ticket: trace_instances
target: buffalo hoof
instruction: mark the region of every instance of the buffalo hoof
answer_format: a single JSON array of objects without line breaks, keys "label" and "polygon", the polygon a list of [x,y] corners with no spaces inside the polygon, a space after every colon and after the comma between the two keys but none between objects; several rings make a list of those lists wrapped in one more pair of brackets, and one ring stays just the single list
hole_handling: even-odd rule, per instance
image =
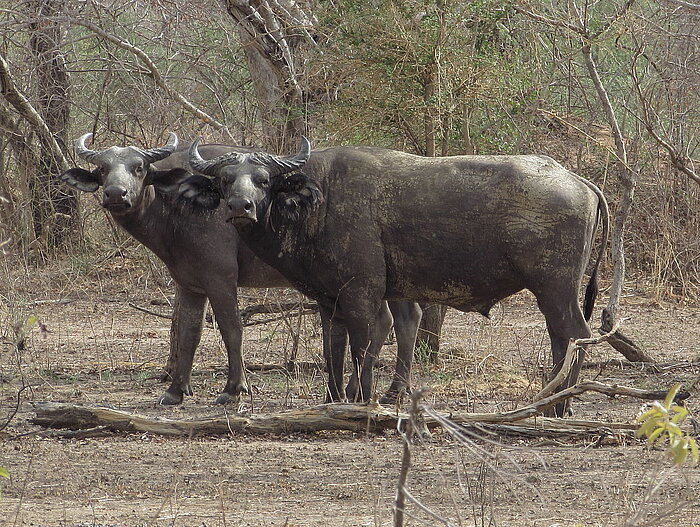
[{"label": "buffalo hoof", "polygon": [[336,403],[347,403],[348,399],[339,395],[336,399],[329,394],[327,392],[324,401],[325,404]]},{"label": "buffalo hoof", "polygon": [[364,403],[370,400],[369,394],[366,398],[364,395],[360,386],[354,387],[349,384],[347,388],[345,393],[347,401],[353,403]]},{"label": "buffalo hoof", "polygon": [[379,403],[382,405],[394,406],[402,403],[407,394],[407,389],[403,388],[399,390],[389,390],[379,399]]},{"label": "buffalo hoof", "polygon": [[159,405],[169,406],[173,406],[181,404],[183,400],[183,394],[176,395],[172,393],[165,391],[161,396],[158,401]]},{"label": "buffalo hoof", "polygon": [[218,405],[239,404],[241,399],[240,392],[234,395],[224,392],[223,392],[215,399],[214,404]]},{"label": "buffalo hoof", "polygon": [[543,412],[544,417],[561,418],[567,418],[573,417],[574,413],[572,408],[570,404],[559,404],[554,407],[548,409]]}]

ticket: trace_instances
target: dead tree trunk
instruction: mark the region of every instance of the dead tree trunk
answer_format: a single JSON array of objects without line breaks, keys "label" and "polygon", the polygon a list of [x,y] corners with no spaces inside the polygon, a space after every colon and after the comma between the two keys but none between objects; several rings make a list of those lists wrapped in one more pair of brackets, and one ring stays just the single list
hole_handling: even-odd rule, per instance
[{"label": "dead tree trunk", "polygon": [[[616,163],[618,175],[622,188],[622,195],[613,225],[611,244],[613,268],[613,275],[608,304],[601,316],[601,333],[608,333],[617,321],[620,301],[625,274],[624,235],[627,221],[629,217],[637,184],[637,173],[629,166],[625,141],[617,120],[615,112],[599,74],[592,52],[589,39],[583,38],[582,52],[589,75],[596,89],[600,102],[603,107],[615,141],[617,158]],[[651,357],[642,350],[630,339],[617,330],[608,339],[609,344],[631,361],[654,361]]]}]

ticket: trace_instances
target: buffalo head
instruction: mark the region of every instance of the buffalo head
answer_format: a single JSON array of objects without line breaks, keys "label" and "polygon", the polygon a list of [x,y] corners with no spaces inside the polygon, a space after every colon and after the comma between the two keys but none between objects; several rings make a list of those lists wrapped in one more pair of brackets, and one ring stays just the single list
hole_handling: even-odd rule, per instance
[{"label": "buffalo head", "polygon": [[60,176],[63,182],[79,190],[86,192],[95,192],[101,185],[103,189],[102,206],[114,214],[123,214],[135,209],[140,203],[145,189],[148,185],[157,183],[169,185],[189,175],[184,169],[159,171],[151,164],[166,158],[176,150],[178,142],[176,134],[171,132],[167,144],[159,148],[141,149],[133,146],[121,147],[114,146],[102,151],[89,150],[85,143],[93,134],[85,134],[75,141],[75,149],[77,156],[98,167],[92,172],[79,168],[70,169]]},{"label": "buffalo head", "polygon": [[306,164],[310,155],[310,142],[302,136],[302,147],[295,156],[276,156],[265,153],[229,153],[210,160],[204,160],[198,152],[198,139],[190,147],[189,160],[193,170],[209,177],[193,176],[180,185],[181,198],[208,209],[217,207],[222,198],[226,201],[227,209],[226,220],[240,226],[269,219],[271,213],[275,213],[284,219],[296,219],[304,211],[314,208],[322,199],[322,193],[316,181],[298,171]]}]

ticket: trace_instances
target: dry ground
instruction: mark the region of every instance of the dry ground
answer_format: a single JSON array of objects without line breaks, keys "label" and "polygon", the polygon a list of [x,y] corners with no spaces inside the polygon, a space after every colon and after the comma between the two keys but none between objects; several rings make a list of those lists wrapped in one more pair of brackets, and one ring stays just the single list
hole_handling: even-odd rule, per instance
[{"label": "dry ground", "polygon": [[[224,357],[216,331],[207,328],[194,365],[194,395],[177,408],[161,408],[154,404],[164,387],[157,379],[168,353],[169,321],[137,310],[131,304],[167,314],[172,285],[157,265],[146,272],[136,253],[97,261],[76,259],[43,269],[5,267],[0,285],[0,427],[19,409],[0,433],[0,465],[9,469],[12,479],[1,482],[0,526],[391,526],[392,507],[402,450],[401,438],[395,431],[380,435],[341,432],[264,436],[169,438],[152,435],[122,434],[86,439],[64,439],[48,436],[31,423],[31,400],[105,403],[146,414],[184,418],[217,415],[223,411],[211,404],[224,379]],[[700,525],[699,468],[672,469],[660,451],[649,451],[637,442],[614,437],[558,440],[499,437],[470,446],[459,446],[445,432],[437,431],[432,439],[414,448],[409,487],[423,504],[458,526],[535,526]],[[526,402],[540,385],[541,365],[550,359],[544,323],[531,297],[523,293],[494,308],[492,319],[449,311],[438,364],[417,363],[413,383],[432,386],[428,402],[442,410],[506,411]],[[314,315],[253,326],[245,331],[245,357],[248,364],[281,363],[292,357],[313,366],[294,373],[248,373],[253,393],[239,409],[252,412],[319,404],[323,396],[323,373],[320,367],[320,339]],[[700,337],[700,308],[653,301],[632,291],[624,298],[625,331],[664,364],[696,359]],[[692,385],[700,369],[686,362],[655,373],[640,367],[621,367],[613,363],[585,370],[584,377],[643,388],[668,388],[677,381]],[[576,417],[615,421],[633,420],[642,402],[587,394],[575,402]],[[47,330],[31,329],[25,350],[15,350],[11,326],[32,314]],[[601,362],[619,355],[603,344],[589,353],[589,361]],[[408,525],[440,525],[413,505]],[[261,302],[262,292],[244,291],[247,303]],[[387,365],[393,361],[393,344],[382,354]],[[391,368],[383,367],[380,384],[385,387]],[[692,387],[691,411],[697,404],[697,391]],[[273,302],[279,293],[271,290],[266,297]]]}]

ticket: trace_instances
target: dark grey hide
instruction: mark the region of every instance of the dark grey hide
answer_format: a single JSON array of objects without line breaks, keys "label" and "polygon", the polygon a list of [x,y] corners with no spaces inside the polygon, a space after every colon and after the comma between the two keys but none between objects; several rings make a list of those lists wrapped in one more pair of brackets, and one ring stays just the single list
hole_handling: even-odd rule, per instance
[{"label": "dark grey hide", "polygon": [[[318,301],[332,323],[342,323],[348,329],[354,367],[361,372],[360,392],[365,399],[371,391],[374,354],[364,352],[370,348],[373,324],[383,300],[405,299],[447,305],[463,311],[474,311],[487,315],[495,303],[525,288],[535,294],[551,339],[554,375],[561,367],[569,339],[591,336],[588,324],[597,290],[596,273],[607,241],[609,220],[607,204],[600,190],[546,156],[468,156],[427,158],[384,149],[367,147],[337,147],[312,152],[305,138],[300,153],[283,161],[271,155],[251,153],[205,161],[198,155],[196,143],[192,145],[190,162],[198,172],[215,178],[208,186],[203,180],[190,180],[179,187],[184,199],[204,199],[213,206],[223,194],[227,221],[235,223],[241,237],[261,259],[281,272],[296,288]],[[585,318],[577,299],[594,241],[596,226],[602,216],[604,237],[586,293]],[[344,348],[337,347],[329,360],[328,371],[338,371],[342,364]],[[581,353],[560,390],[575,383],[584,357]],[[562,416],[566,408],[561,404],[554,412]]]},{"label": "dark grey hide", "polygon": [[[102,205],[122,228],[155,253],[166,265],[176,283],[176,295],[170,339],[170,357],[165,371],[170,374],[171,384],[158,401],[162,404],[180,404],[184,394],[191,395],[190,379],[195,350],[200,340],[207,299],[211,305],[227,352],[229,368],[227,382],[222,393],[216,398],[217,403],[238,402],[241,392],[247,392],[241,350],[242,328],[237,299],[237,287],[273,287],[290,285],[279,273],[259,260],[240,240],[235,228],[225,222],[225,211],[197,211],[178,202],[177,189],[180,182],[190,177],[187,149],[176,151],[177,139],[173,133],[166,147],[147,150],[131,147],[112,147],[102,151],[91,151],[84,144],[91,134],[87,134],[76,141],[76,152],[80,157],[98,167],[92,172],[78,168],[67,171],[60,177],[66,184],[83,191],[92,192],[103,186]],[[420,319],[400,304],[392,305],[398,333],[415,331]],[[244,148],[219,145],[205,145],[201,147],[203,157],[216,157],[232,151],[249,151]],[[378,320],[377,330],[388,334],[392,323],[392,315],[384,305]],[[399,345],[401,353],[412,354],[413,344],[404,339]],[[397,393],[405,385],[395,380]],[[339,328],[337,338],[342,340],[344,328]],[[397,376],[404,375],[399,367]]]}]

